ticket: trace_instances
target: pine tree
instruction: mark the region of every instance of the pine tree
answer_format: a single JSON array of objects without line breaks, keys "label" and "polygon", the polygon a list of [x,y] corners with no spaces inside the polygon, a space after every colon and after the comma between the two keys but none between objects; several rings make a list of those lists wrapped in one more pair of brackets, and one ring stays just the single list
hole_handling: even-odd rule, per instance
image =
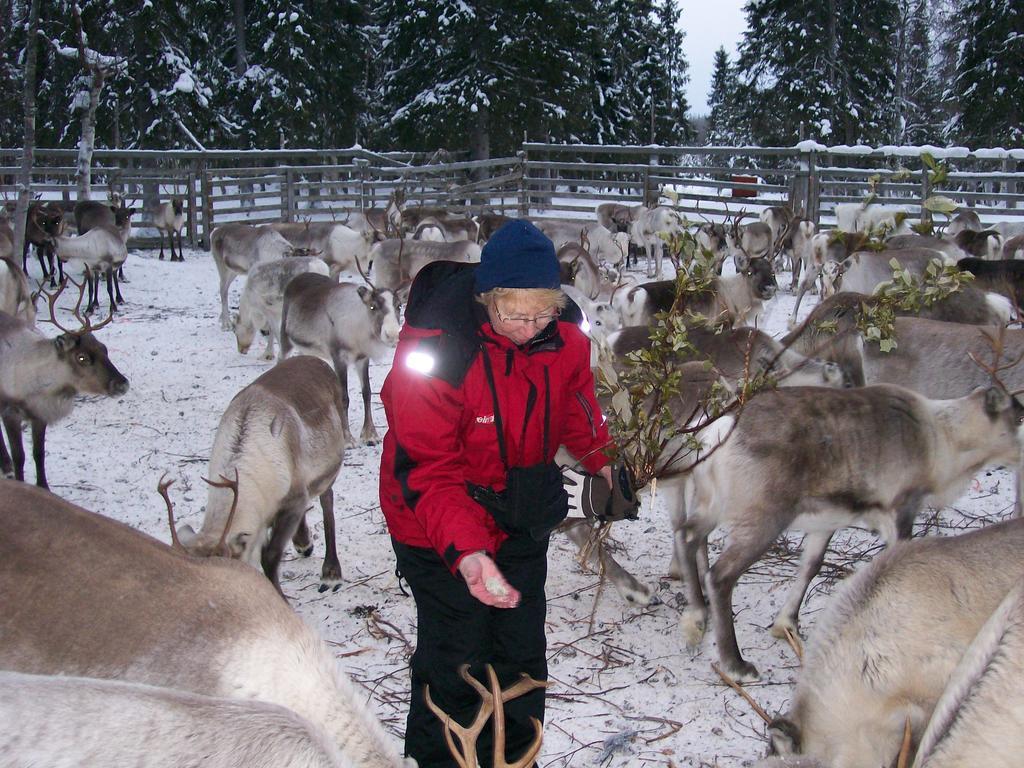
[{"label": "pine tree", "polygon": [[380,92],[382,107],[381,125],[384,135],[406,148],[470,147],[475,158],[514,152],[525,134],[534,139],[561,140],[580,133],[587,109],[591,67],[586,55],[592,8],[581,0],[511,0],[506,2],[447,0],[383,0],[377,12],[382,38]]},{"label": "pine tree", "polygon": [[941,89],[936,78],[936,67],[932,44],[933,28],[932,3],[927,0],[899,0],[899,22],[895,41],[896,57],[893,142],[900,144],[918,144],[938,142],[943,121],[940,108]]},{"label": "pine tree", "polygon": [[790,145],[801,138],[812,137],[832,143],[875,142],[886,136],[893,122],[890,105],[893,91],[893,58],[892,43],[896,20],[895,0],[750,0],[745,7],[748,24],[740,50],[738,69],[751,98],[745,98],[746,118],[755,139],[762,143]]},{"label": "pine tree", "polygon": [[711,88],[708,97],[709,113],[707,127],[707,143],[713,145],[737,145],[745,143],[749,140],[743,133],[743,117],[739,101],[739,82],[735,67],[730,62],[724,46],[716,50]]},{"label": "pine tree", "polygon": [[694,139],[695,132],[687,116],[689,108],[685,94],[685,88],[690,79],[688,71],[689,66],[682,49],[685,33],[679,29],[680,12],[676,0],[662,0],[657,10],[658,49],[656,53],[657,67],[654,91],[654,111],[655,117],[654,142],[665,145],[677,145],[689,143]]},{"label": "pine tree", "polygon": [[976,146],[1019,146],[1024,140],[1024,9],[1020,3],[1003,0],[967,0],[957,14],[956,24],[961,42],[956,64],[956,74],[952,89],[957,102],[957,114],[950,127],[950,135],[961,142]]},{"label": "pine tree", "polygon": [[368,18],[364,5],[356,0],[255,0],[248,4],[246,36],[252,49],[247,52],[247,68],[242,77],[233,77],[233,94],[245,119],[244,142],[247,146],[284,147],[307,146],[347,146],[354,143],[361,114],[365,111],[365,71],[362,56],[368,45],[366,29]]}]

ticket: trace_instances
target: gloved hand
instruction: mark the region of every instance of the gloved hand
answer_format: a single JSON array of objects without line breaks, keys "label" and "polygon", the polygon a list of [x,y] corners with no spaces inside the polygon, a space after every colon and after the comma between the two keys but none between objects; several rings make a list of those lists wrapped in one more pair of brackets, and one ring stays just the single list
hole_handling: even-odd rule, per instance
[{"label": "gloved hand", "polygon": [[472,596],[486,605],[501,608],[513,608],[519,605],[520,593],[507,582],[494,562],[486,553],[481,551],[467,555],[459,561],[458,570],[463,577]]},{"label": "gloved hand", "polygon": [[638,519],[639,500],[634,487],[632,474],[624,464],[615,464],[610,467],[611,486],[604,477],[576,471],[567,467],[562,467],[563,475],[563,483],[568,494],[570,511],[581,513],[587,518],[607,522],[625,519]]}]

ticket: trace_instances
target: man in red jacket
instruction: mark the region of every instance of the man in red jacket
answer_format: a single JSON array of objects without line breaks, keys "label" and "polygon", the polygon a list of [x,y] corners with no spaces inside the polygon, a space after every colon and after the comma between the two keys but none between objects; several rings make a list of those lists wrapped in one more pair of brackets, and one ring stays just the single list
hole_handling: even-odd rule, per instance
[{"label": "man in red jacket", "polygon": [[[600,473],[612,484],[605,449],[610,441],[594,392],[589,342],[569,315],[559,281],[559,267],[552,242],[528,221],[515,220],[502,227],[485,245],[479,266],[440,262],[424,268],[414,282],[394,362],[381,393],[388,421],[380,477],[380,496],[401,573],[411,587],[417,608],[417,647],[412,659],[412,692],[405,751],[423,767],[455,765],[444,741],[442,723],[425,707],[424,688],[428,684],[433,701],[462,725],[471,722],[480,698],[457,674],[464,662],[476,678],[483,679],[483,665],[492,663],[504,688],[526,673],[538,680],[547,679],[544,590],[549,532],[567,515],[567,498],[553,454],[564,444],[589,473]],[[537,690],[506,704],[506,754],[516,757],[534,738],[530,717],[543,721],[544,691]],[[493,744],[489,726],[477,742],[483,765],[490,765]]]}]

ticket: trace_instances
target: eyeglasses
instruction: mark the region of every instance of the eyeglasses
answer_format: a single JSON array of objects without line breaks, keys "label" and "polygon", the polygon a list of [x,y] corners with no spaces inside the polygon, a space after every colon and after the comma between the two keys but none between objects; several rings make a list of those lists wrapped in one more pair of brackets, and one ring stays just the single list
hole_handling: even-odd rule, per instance
[{"label": "eyeglasses", "polygon": [[502,314],[500,310],[495,306],[495,313],[500,321],[504,323],[524,325],[532,323],[536,325],[545,326],[560,315],[560,310],[556,309],[550,312],[531,317],[518,315],[513,315],[507,316]]}]

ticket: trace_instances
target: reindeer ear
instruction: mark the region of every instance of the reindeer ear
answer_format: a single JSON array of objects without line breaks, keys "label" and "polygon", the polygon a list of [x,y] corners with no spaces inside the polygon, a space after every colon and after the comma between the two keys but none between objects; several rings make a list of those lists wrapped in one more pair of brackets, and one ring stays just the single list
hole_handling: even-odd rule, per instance
[{"label": "reindeer ear", "polygon": [[749,256],[743,253],[737,253],[734,258],[735,267],[738,272],[745,272],[750,266],[750,260]]},{"label": "reindeer ear", "polygon": [[233,558],[238,558],[242,556],[250,539],[253,534],[242,532],[227,538],[226,544]]},{"label": "reindeer ear", "polygon": [[773,720],[768,727],[768,734],[770,745],[769,754],[783,756],[799,754],[801,750],[801,737],[799,727],[789,719],[779,717]]},{"label": "reindeer ear", "polygon": [[58,354],[65,354],[74,348],[77,344],[77,338],[72,334],[66,333],[54,338],[53,342]]},{"label": "reindeer ear", "polygon": [[991,416],[996,416],[1008,409],[1011,405],[1011,398],[1003,389],[996,387],[989,387],[985,392],[985,412]]},{"label": "reindeer ear", "polygon": [[371,294],[371,290],[366,286],[360,285],[357,289],[359,295],[364,304],[368,304],[370,300]]},{"label": "reindeer ear", "polygon": [[176,532],[179,542],[187,549],[193,545],[199,536],[192,527],[191,525],[185,524],[179,526]]}]

